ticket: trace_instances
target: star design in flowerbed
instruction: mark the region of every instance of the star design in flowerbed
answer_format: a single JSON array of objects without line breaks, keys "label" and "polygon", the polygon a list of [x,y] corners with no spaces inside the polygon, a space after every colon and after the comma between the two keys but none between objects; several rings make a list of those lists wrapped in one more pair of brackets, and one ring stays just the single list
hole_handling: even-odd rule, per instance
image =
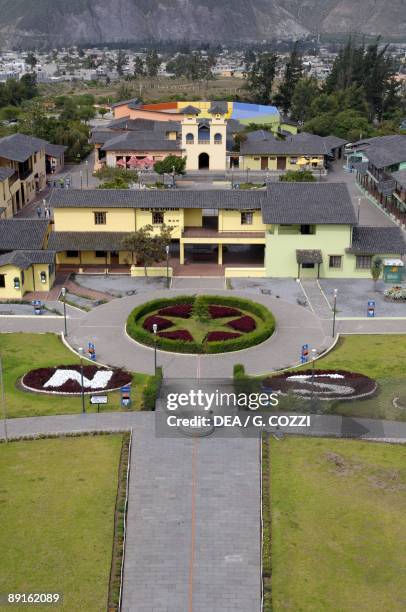
[{"label": "star design in flowerbed", "polygon": [[[245,349],[265,340],[274,332],[274,318],[266,307],[246,299],[237,297],[197,295],[158,299],[141,305],[132,312],[127,322],[127,331],[135,340],[148,345],[155,344],[158,348],[175,352],[211,353]],[[154,335],[154,326],[157,327]]]},{"label": "star design in flowerbed", "polygon": [[297,373],[287,372],[264,379],[263,384],[264,388],[283,394],[291,393],[303,399],[311,399],[313,396],[320,400],[348,400],[359,399],[373,395],[376,391],[378,386],[375,380],[365,375],[358,373],[340,370],[315,370],[313,375],[312,370],[301,370]]},{"label": "star design in flowerbed", "polygon": [[[76,394],[81,393],[81,369],[79,364],[42,368],[32,370],[25,374],[21,381],[22,386],[27,389],[47,393]],[[119,388],[132,382],[132,376],[124,370],[117,368],[104,368],[94,365],[83,365],[83,387],[85,392],[89,393],[97,391],[110,391]]]}]

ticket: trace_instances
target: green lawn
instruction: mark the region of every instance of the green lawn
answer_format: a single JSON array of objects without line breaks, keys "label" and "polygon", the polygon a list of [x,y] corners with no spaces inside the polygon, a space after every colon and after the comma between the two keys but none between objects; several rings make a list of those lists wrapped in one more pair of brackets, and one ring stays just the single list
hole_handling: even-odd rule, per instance
[{"label": "green lawn", "polygon": [[398,335],[362,335],[344,336],[340,338],[336,348],[324,357],[316,361],[316,368],[323,369],[344,369],[362,373],[376,379],[379,384],[379,392],[377,396],[371,399],[354,402],[337,402],[335,411],[341,414],[354,416],[406,420],[406,410],[396,408],[393,404],[393,398],[399,397],[402,405],[406,407],[406,333]]},{"label": "green lawn", "polygon": [[[59,592],[63,594],[63,606],[59,608],[70,612],[84,610],[88,612],[106,610],[114,528],[114,515],[122,438],[119,434],[102,436],[49,439],[13,442],[0,444],[0,592]],[[12,606],[12,609],[21,610],[28,606]],[[46,606],[33,606],[39,610],[48,610]]]},{"label": "green lawn", "polygon": [[305,612],[402,611],[406,604],[406,557],[405,546],[406,520],[406,448],[400,446],[340,440],[289,438],[279,441],[271,438],[270,456],[272,536],[272,595],[274,612],[285,610]]},{"label": "green lawn", "polygon": [[[80,362],[77,356],[64,346],[58,335],[50,333],[42,334],[12,333],[0,334],[0,350],[3,362],[6,394],[7,413],[9,417],[19,417],[58,414],[75,413],[81,412],[81,397],[49,396],[42,394],[23,391],[18,382],[25,373],[32,369],[43,367],[74,364]],[[142,388],[150,376],[136,372],[133,376],[133,409],[140,408]],[[108,393],[109,404],[99,407],[107,411],[121,410],[119,392]],[[87,397],[86,402],[86,410],[95,412],[97,407],[91,407]]]}]

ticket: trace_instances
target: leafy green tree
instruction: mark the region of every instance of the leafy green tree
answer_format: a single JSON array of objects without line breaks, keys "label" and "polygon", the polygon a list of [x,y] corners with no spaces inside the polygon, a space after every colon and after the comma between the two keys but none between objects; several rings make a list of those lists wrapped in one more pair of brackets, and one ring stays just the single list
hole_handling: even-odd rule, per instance
[{"label": "leafy green tree", "polygon": [[381,257],[377,255],[376,255],[372,258],[371,267],[371,275],[374,282],[374,288],[376,291],[377,287],[377,282],[379,279],[381,275],[383,268],[383,261]]},{"label": "leafy green tree", "polygon": [[298,121],[303,122],[311,117],[311,107],[312,103],[319,94],[318,81],[313,77],[305,77],[297,81],[291,100],[291,117]]},{"label": "leafy green tree", "polygon": [[146,70],[144,62],[142,58],[138,56],[136,56],[134,62],[134,66],[133,73],[135,78],[140,78],[145,76]]},{"label": "leafy green tree", "polygon": [[105,107],[98,107],[98,112],[101,117],[104,118],[104,117],[109,111],[109,109]]},{"label": "leafy green tree", "polygon": [[244,74],[244,77],[246,81],[246,86],[252,97],[259,103],[266,104],[270,102],[272,95],[272,89],[276,70],[277,56],[273,53],[268,52],[257,56],[256,60],[249,67]]},{"label": "leafy green tree", "polygon": [[19,116],[21,113],[21,109],[18,107],[10,105],[11,106],[6,106],[0,109],[0,118],[5,121],[14,121],[18,120]]},{"label": "leafy green tree", "polygon": [[124,72],[124,67],[127,65],[128,61],[128,57],[124,51],[120,49],[118,52],[116,60],[116,69],[119,76],[122,76]]},{"label": "leafy green tree", "polygon": [[145,62],[147,74],[149,77],[153,77],[157,76],[161,61],[155,49],[148,52]]},{"label": "leafy green tree", "polygon": [[186,157],[181,157],[169,155],[164,159],[155,163],[154,168],[155,172],[161,175],[175,172],[175,175],[184,174],[186,165]]},{"label": "leafy green tree", "polygon": [[34,54],[33,52],[29,52],[25,60],[25,62],[29,67],[30,65],[31,70],[33,70],[37,64],[37,59]]},{"label": "leafy green tree", "polygon": [[109,180],[104,182],[97,187],[100,189],[129,189],[129,184],[124,178],[118,177],[117,178]]},{"label": "leafy green tree", "polygon": [[171,240],[171,232],[173,228],[163,224],[160,228],[159,234],[154,233],[154,227],[151,225],[147,225],[139,229],[125,237],[122,242],[123,249],[130,251],[135,255],[136,261],[144,265],[145,276],[148,277],[147,268],[164,260],[166,255],[166,246],[170,244]]},{"label": "leafy green tree", "polygon": [[287,114],[291,107],[292,99],[296,86],[303,74],[303,67],[302,56],[298,48],[298,42],[296,41],[285,66],[284,77],[277,93],[274,98],[274,103],[281,108],[284,114]]},{"label": "leafy green tree", "polygon": [[129,99],[131,99],[133,95],[133,92],[131,88],[125,83],[121,83],[117,91],[116,96],[116,101],[121,101]]},{"label": "leafy green tree", "polygon": [[283,175],[279,176],[280,181],[285,182],[314,182],[315,178],[310,170],[300,170],[296,171],[290,170]]}]

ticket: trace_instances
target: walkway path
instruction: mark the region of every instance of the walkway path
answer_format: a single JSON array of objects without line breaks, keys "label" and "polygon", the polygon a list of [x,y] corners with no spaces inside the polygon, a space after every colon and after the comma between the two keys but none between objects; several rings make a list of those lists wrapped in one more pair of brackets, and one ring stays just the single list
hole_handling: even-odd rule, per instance
[{"label": "walkway path", "polygon": [[304,279],[300,281],[306,295],[308,299],[309,303],[314,313],[319,317],[323,319],[330,319],[332,316],[332,312],[328,302],[326,298],[322,292],[318,283],[316,279]]}]

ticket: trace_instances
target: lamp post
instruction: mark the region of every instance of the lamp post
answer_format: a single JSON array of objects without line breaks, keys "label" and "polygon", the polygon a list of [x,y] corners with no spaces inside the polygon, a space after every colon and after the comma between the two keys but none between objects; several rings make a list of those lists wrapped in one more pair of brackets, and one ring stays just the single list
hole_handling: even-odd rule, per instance
[{"label": "lamp post", "polygon": [[169,276],[169,260],[170,246],[168,245],[167,244],[165,248],[166,252],[166,273],[167,285],[167,289],[171,288],[170,287]]},{"label": "lamp post", "polygon": [[5,394],[4,380],[3,369],[1,354],[0,355],[0,375],[1,397],[2,408],[4,428],[4,433],[5,441],[8,442],[7,421],[6,403]]},{"label": "lamp post", "polygon": [[156,335],[158,330],[158,326],[155,322],[153,325],[154,341],[154,374],[156,374],[157,366],[157,337]]},{"label": "lamp post", "polygon": [[88,160],[85,161],[86,173],[86,181],[87,189],[89,186],[89,164]]},{"label": "lamp post", "polygon": [[361,201],[361,200],[360,196],[358,199],[357,217],[357,221],[359,224],[360,218]]},{"label": "lamp post", "polygon": [[80,170],[80,188],[83,189],[83,172],[84,171]]},{"label": "lamp post", "polygon": [[66,295],[67,291],[65,287],[62,287],[61,292],[61,294],[63,298],[63,304],[64,324],[64,334],[66,338],[68,335],[67,325],[66,306]]},{"label": "lamp post", "polygon": [[175,188],[175,167],[173,164],[172,169],[172,187]]},{"label": "lamp post", "polygon": [[336,289],[334,289],[334,294],[333,313],[333,319],[332,334],[333,339],[335,335],[336,316],[336,310],[337,298],[338,290]]},{"label": "lamp post", "polygon": [[81,389],[82,409],[82,413],[85,414],[86,412],[85,404],[84,385],[83,363],[83,348],[79,346],[78,351],[80,358],[80,362],[81,382]]},{"label": "lamp post", "polygon": [[317,355],[317,350],[314,348],[312,348],[311,351],[312,368],[311,383],[311,400],[312,406],[314,406],[315,392],[314,384],[315,366],[315,359]]},{"label": "lamp post", "polygon": [[234,189],[234,166],[235,165],[231,164],[231,189]]}]

